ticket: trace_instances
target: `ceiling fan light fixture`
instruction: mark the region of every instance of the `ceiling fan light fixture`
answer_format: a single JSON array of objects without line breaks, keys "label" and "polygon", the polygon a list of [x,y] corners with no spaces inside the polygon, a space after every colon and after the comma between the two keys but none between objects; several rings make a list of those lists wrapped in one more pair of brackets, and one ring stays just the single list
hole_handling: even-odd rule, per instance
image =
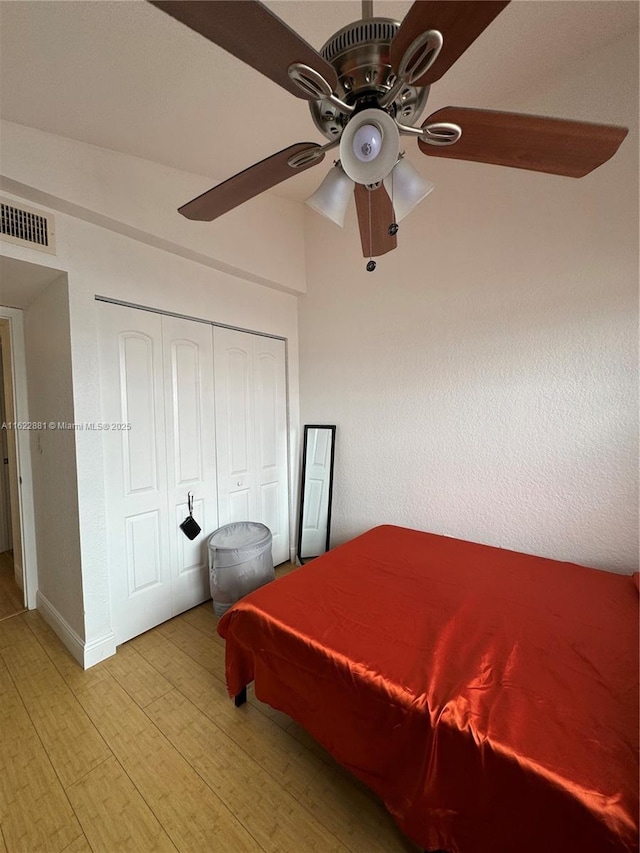
[{"label": "ceiling fan light fixture", "polygon": [[309,207],[332,221],[340,227],[344,227],[345,215],[354,191],[354,182],[344,171],[338,162],[328,173],[318,188],[305,202]]},{"label": "ceiling fan light fixture", "polygon": [[340,160],[345,173],[356,183],[366,185],[374,184],[382,180],[390,173],[398,159],[400,140],[398,126],[392,117],[382,109],[370,108],[361,111],[351,118],[342,133],[340,141]]},{"label": "ceiling fan light fixture", "polygon": [[401,221],[428,195],[435,189],[435,185],[421,176],[413,166],[405,159],[401,158],[392,171],[383,181],[385,188],[392,199],[397,223]]},{"label": "ceiling fan light fixture", "polygon": [[378,127],[372,124],[365,124],[360,126],[354,135],[353,140],[353,151],[358,160],[362,162],[370,162],[376,158],[380,153],[382,145],[382,135]]}]

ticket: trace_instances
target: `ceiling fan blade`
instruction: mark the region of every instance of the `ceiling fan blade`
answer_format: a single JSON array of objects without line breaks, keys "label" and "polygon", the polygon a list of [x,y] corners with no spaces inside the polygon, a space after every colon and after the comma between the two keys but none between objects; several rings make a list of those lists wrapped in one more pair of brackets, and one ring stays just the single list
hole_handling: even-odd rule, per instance
[{"label": "ceiling fan blade", "polygon": [[443,36],[443,47],[434,63],[413,85],[424,86],[434,83],[445,73],[508,4],[509,0],[416,0],[405,17],[391,45],[390,52],[390,62],[397,75],[405,53],[414,40],[427,30],[438,30]]},{"label": "ceiling fan blade", "polygon": [[324,158],[324,152],[315,158],[297,167],[290,166],[288,162],[291,157],[304,151],[313,151],[322,147],[315,143],[297,143],[271,156],[248,168],[181,206],[177,211],[190,220],[212,221],[230,210],[270,188],[300,172],[320,163]]},{"label": "ceiling fan blade", "polygon": [[375,190],[370,191],[360,184],[355,185],[355,200],[363,254],[366,258],[379,256],[397,248],[397,237],[388,235],[389,225],[395,221],[392,203],[386,190],[383,186]]},{"label": "ceiling fan blade", "polygon": [[318,52],[264,5],[256,0],[216,0],[210,3],[199,0],[149,0],[152,4],[254,68],[298,97],[311,100],[317,98],[312,93],[303,91],[290,79],[287,69],[295,62],[307,65],[324,77],[335,92],[338,78],[334,69]]},{"label": "ceiling fan blade", "polygon": [[423,123],[422,127],[438,122],[449,122],[459,125],[462,130],[462,137],[452,145],[435,146],[418,139],[420,150],[427,155],[474,161],[573,177],[582,177],[613,157],[628,132],[627,128],[504,112],[452,107],[446,107],[434,113]]}]

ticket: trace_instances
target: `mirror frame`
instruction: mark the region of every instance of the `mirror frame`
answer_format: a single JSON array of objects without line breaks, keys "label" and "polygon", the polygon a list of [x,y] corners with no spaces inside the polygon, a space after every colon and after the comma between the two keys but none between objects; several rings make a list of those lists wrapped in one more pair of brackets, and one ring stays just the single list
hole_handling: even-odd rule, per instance
[{"label": "mirror frame", "polygon": [[329,477],[327,519],[327,530],[325,546],[325,553],[330,550],[330,543],[334,465],[335,451],[336,425],[322,424],[306,424],[304,428],[300,482],[300,496],[298,522],[298,530],[296,556],[297,561],[301,565],[319,555],[302,556],[302,542],[304,507],[304,501],[308,439],[309,431],[313,429],[329,430],[331,434],[331,446],[329,468]]}]

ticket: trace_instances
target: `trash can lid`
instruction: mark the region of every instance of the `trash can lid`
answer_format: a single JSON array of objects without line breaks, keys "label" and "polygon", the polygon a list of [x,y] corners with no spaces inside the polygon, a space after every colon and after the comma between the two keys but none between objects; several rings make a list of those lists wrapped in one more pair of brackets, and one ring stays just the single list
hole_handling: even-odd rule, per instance
[{"label": "trash can lid", "polygon": [[208,542],[209,548],[222,549],[236,549],[251,546],[255,546],[271,539],[271,533],[268,527],[262,523],[252,522],[235,522],[224,526],[215,531],[209,538]]}]

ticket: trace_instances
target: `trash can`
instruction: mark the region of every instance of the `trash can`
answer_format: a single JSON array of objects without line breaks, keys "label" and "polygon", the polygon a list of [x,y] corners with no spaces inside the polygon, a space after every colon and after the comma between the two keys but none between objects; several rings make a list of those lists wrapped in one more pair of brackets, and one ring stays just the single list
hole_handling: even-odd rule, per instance
[{"label": "trash can", "polygon": [[270,529],[263,524],[255,522],[235,522],[219,528],[209,537],[208,544],[210,587],[214,611],[217,616],[222,616],[231,605],[253,590],[275,579],[272,552],[272,535]]}]

